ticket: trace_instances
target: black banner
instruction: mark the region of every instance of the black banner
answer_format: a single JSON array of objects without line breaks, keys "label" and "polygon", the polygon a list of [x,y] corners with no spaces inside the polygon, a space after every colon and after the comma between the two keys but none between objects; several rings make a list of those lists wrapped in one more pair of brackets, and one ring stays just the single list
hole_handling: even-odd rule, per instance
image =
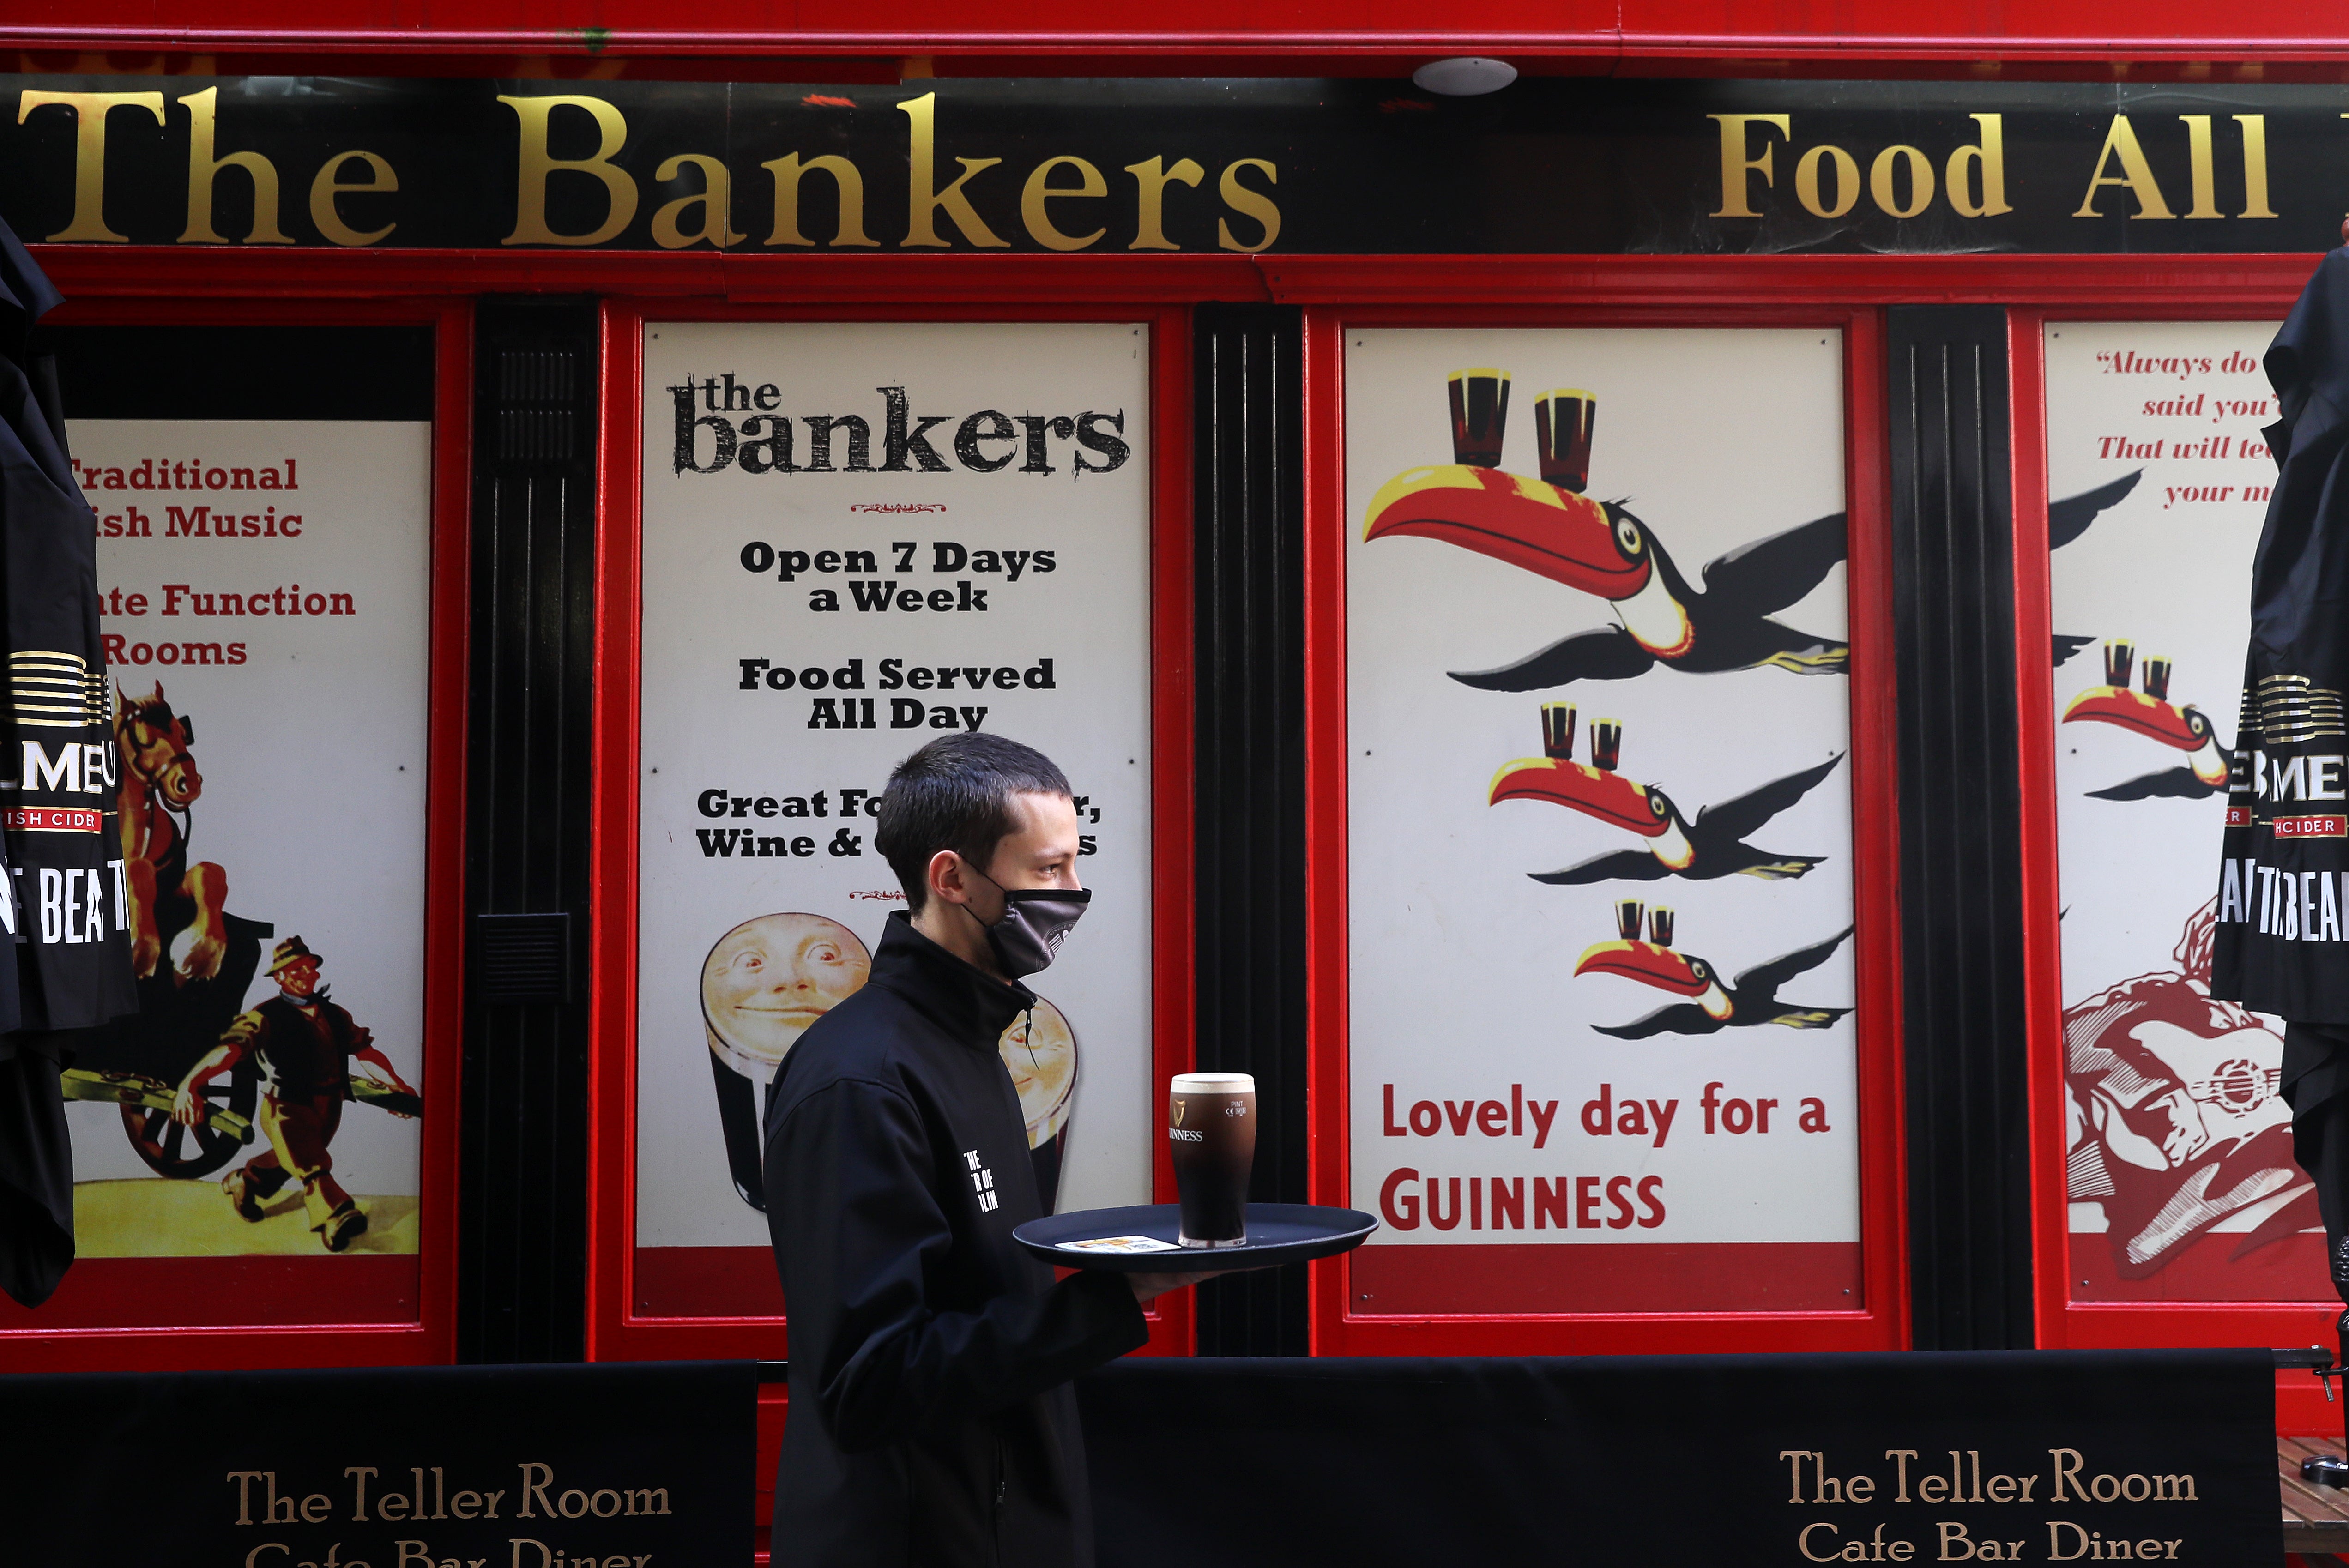
[{"label": "black banner", "polygon": [[2339,242],[2349,93],[2318,86],[1525,80],[1487,98],[1440,99],[1401,81],[918,81],[893,87],[19,76],[0,80],[0,212],[26,240],[98,243],[837,252],[1619,253],[2314,253]]},{"label": "black banner", "polygon": [[1103,1568],[1458,1563],[1713,1564],[2174,1562],[2212,1568],[2271,1568],[2281,1557],[2271,1352],[2246,1350],[1505,1359],[1127,1359],[1081,1381]]},{"label": "black banner", "polygon": [[749,1562],[753,1543],[756,1380],[750,1362],[8,1377],[0,1381],[0,1427],[16,1437],[0,1483],[11,1561],[51,1568],[689,1568]]}]

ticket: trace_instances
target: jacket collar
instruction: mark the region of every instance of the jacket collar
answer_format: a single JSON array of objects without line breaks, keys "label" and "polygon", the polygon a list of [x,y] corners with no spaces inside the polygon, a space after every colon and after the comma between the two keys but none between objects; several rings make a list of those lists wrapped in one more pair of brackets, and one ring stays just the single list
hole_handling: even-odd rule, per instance
[{"label": "jacket collar", "polygon": [[906,911],[889,913],[869,978],[903,997],[957,1040],[993,1053],[1004,1030],[1022,1012],[1032,1006],[1036,997],[1023,985],[993,978],[916,931]]}]

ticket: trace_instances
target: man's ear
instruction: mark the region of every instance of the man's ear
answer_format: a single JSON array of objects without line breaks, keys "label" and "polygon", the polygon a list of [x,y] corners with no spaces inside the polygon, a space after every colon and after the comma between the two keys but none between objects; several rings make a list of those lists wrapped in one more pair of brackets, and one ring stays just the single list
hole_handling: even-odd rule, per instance
[{"label": "man's ear", "polygon": [[926,869],[926,882],[930,897],[952,903],[968,903],[969,892],[959,855],[951,850],[940,850],[934,854]]}]

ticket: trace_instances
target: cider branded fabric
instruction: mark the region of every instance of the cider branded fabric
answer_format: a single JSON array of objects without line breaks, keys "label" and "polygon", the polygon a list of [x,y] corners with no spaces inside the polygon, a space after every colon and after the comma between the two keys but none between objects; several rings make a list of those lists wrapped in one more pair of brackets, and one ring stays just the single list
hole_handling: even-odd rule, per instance
[{"label": "cider branded fabric", "polygon": [[7,762],[0,772],[15,797],[0,809],[10,892],[0,917],[18,946],[14,998],[0,991],[0,1027],[49,1030],[89,1027],[136,1007],[129,963],[127,907],[112,798],[119,763],[110,731],[96,577],[94,519],[71,470],[53,370],[30,346],[31,329],[60,298],[11,235],[0,232],[0,579],[5,579]]},{"label": "cider branded fabric", "polygon": [[0,877],[0,926],[14,942],[16,963],[0,963],[0,1288],[27,1306],[47,1300],[74,1257],[70,1153],[57,1078],[72,1047],[63,1031],[94,1026],[133,1007],[124,892],[111,794],[118,762],[109,729],[95,569],[93,518],[70,474],[53,367],[32,349],[36,325],[61,298],[5,224],[0,224],[0,650],[7,657],[5,761],[1,763]]},{"label": "cider branded fabric", "polygon": [[2349,684],[2349,250],[2326,254],[2264,357],[2282,416],[2263,432],[2281,469],[2253,566],[2251,635],[2229,793],[2211,993],[2294,1021],[2349,1025],[2349,725],[2343,696]]}]

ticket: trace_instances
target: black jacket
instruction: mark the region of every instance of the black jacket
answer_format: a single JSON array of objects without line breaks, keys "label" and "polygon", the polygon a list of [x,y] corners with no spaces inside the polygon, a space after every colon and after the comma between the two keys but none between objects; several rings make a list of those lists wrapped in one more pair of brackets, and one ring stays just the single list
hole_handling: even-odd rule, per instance
[{"label": "black jacket", "polygon": [[764,1173],[769,1222],[789,1314],[790,1405],[776,1485],[772,1557],[778,1568],[986,1564],[1086,1568],[1094,1554],[1081,1439],[1070,1377],[1144,1344],[1145,1320],[1127,1284],[1114,1274],[1081,1274],[1055,1285],[1050,1269],[1018,1249],[1012,1229],[1040,1215],[1018,1099],[997,1045],[1003,1030],[1034,998],[1024,988],[995,980],[920,935],[904,913],[891,914],[865,987],[812,1026],[785,1058],[768,1109]]},{"label": "black jacket", "polygon": [[[2228,804],[2211,993],[2294,1021],[2349,1026],[2349,728],[2343,706],[2349,690],[2349,250],[2328,253],[2263,358],[2282,417],[2263,432],[2280,467],[2252,570],[2251,638]],[[2287,1037],[2287,1081],[2309,1068]]]}]

